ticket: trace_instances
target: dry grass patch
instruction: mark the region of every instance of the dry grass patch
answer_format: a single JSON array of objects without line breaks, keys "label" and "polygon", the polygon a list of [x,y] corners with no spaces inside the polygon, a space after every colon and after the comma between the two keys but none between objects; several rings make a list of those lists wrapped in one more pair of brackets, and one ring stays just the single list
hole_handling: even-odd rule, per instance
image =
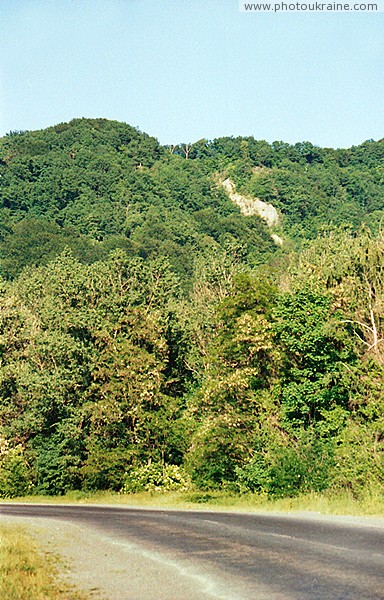
[{"label": "dry grass patch", "polygon": [[5,600],[85,600],[86,596],[68,588],[58,580],[58,568],[53,557],[46,556],[39,550],[35,542],[25,529],[19,526],[9,525],[0,525],[0,599]]}]

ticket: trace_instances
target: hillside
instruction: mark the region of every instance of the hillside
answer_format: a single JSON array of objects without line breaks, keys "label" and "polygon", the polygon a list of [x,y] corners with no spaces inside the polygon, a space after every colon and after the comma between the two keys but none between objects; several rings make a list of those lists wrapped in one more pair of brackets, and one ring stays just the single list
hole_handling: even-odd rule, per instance
[{"label": "hillside", "polygon": [[0,140],[0,173],[2,206],[0,260],[0,497],[31,493],[62,494],[69,490],[216,489],[259,492],[273,497],[292,496],[309,491],[346,490],[358,498],[367,492],[384,494],[384,351],[384,239],[380,226],[383,214],[384,141],[369,141],[347,150],[321,149],[307,142],[294,145],[231,137],[167,147],[126,124],[100,119],[78,119],[40,131],[12,133]]},{"label": "hillside", "polygon": [[184,159],[159,146],[156,140],[123,123],[81,119],[42,131],[13,134],[1,140],[1,187],[3,211],[2,234],[2,272],[5,277],[14,277],[24,265],[45,263],[68,245],[81,262],[89,263],[106,256],[112,248],[121,247],[131,255],[144,257],[168,256],[176,272],[188,278],[192,269],[192,257],[199,253],[213,253],[215,249],[238,248],[248,264],[257,264],[263,255],[275,252],[274,244],[263,222],[259,218],[244,219],[222,189],[216,185],[204,162]]},{"label": "hillside", "polygon": [[192,256],[224,250],[238,254],[250,267],[261,263],[277,252],[265,219],[259,219],[257,212],[243,211],[229,199],[231,192],[220,184],[231,179],[237,194],[276,209],[282,218],[279,233],[299,247],[303,239],[312,239],[325,227],[350,224],[355,231],[363,222],[376,230],[383,216],[383,178],[384,142],[368,142],[348,150],[320,149],[307,142],[293,146],[279,142],[271,144],[251,138],[224,138],[164,148],[153,138],[125,124],[101,119],[78,119],[41,131],[11,133],[0,141],[0,162],[2,213],[0,236],[1,273],[7,278],[14,278],[24,266],[44,264],[68,246],[82,263],[90,263],[107,256],[111,248],[122,248],[131,255],[144,257],[167,256],[176,272],[187,280],[193,271]]}]

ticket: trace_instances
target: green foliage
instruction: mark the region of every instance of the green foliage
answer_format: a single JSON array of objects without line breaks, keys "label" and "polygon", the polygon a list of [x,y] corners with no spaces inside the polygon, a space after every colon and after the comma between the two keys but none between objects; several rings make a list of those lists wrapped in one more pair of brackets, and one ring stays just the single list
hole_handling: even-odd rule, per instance
[{"label": "green foliage", "polygon": [[21,269],[27,266],[36,266],[40,264],[46,264],[67,248],[71,248],[74,255],[84,263],[91,263],[104,255],[102,246],[93,243],[87,238],[79,234],[76,230],[60,227],[53,222],[45,219],[28,217],[14,224],[3,239],[1,262],[1,273],[5,278],[12,279],[16,277]]},{"label": "green foliage", "polygon": [[71,440],[62,439],[57,435],[53,435],[45,438],[38,436],[34,441],[34,449],[37,455],[35,464],[36,476],[36,492],[43,495],[61,495],[72,489],[78,489],[82,486],[79,474],[80,460],[70,447]]},{"label": "green foliage", "polygon": [[347,489],[357,498],[362,497],[368,488],[378,490],[382,493],[384,492],[384,431],[382,427],[369,423],[364,425],[352,420],[341,432],[338,439],[338,444],[335,453],[335,463],[331,476],[332,486],[336,489]]},{"label": "green foliage", "polygon": [[192,437],[192,442],[186,457],[186,467],[194,484],[201,489],[215,489],[235,480],[237,467],[243,462],[248,453],[247,444],[251,433],[249,420],[242,418],[236,411],[227,411],[221,416],[207,416]]},{"label": "green foliage", "polygon": [[[6,278],[14,278],[25,265],[45,264],[67,246],[84,263],[91,263],[106,256],[111,243],[126,250],[131,254],[145,258],[167,257],[176,273],[187,283],[192,276],[194,255],[204,251],[207,241],[226,247],[231,244],[241,247],[245,259],[257,264],[263,254],[275,252],[275,248],[267,229],[260,219],[244,218],[215,181],[213,174],[201,161],[182,160],[181,156],[167,154],[154,139],[123,123],[98,119],[76,119],[68,123],[35,132],[26,132],[0,140],[0,167],[2,208],[6,215],[6,222],[0,233],[0,271]],[[209,213],[209,226],[204,215]]]},{"label": "green foliage", "polygon": [[333,442],[319,439],[314,432],[301,432],[299,439],[290,440],[288,444],[282,440],[280,444],[259,451],[241,468],[237,468],[238,484],[241,491],[264,492],[273,497],[289,497],[310,491],[318,492],[328,488],[332,481],[332,472],[335,462],[334,455],[335,451]]},{"label": "green foliage", "polygon": [[122,488],[122,493],[131,493],[145,491],[186,491],[190,488],[190,483],[188,475],[183,469],[176,465],[162,465],[158,463],[151,463],[131,470],[125,475],[124,484]]},{"label": "green foliage", "polygon": [[33,489],[34,481],[34,474],[29,465],[26,459],[24,451],[20,444],[12,447],[5,438],[0,437],[0,497],[5,498],[9,498],[27,495]]},{"label": "green foliage", "polygon": [[2,361],[0,373],[2,379],[0,419],[10,436],[23,439],[35,452],[38,490],[47,493],[60,493],[83,486],[93,488],[121,488],[123,474],[131,459],[178,459],[181,447],[178,423],[180,408],[171,395],[166,382],[180,379],[177,389],[182,389],[185,369],[181,363],[177,364],[177,353],[166,337],[177,332],[177,320],[172,326],[172,304],[177,296],[177,281],[162,260],[147,265],[137,259],[129,259],[122,251],[116,251],[107,261],[96,263],[90,268],[84,266],[67,252],[46,267],[40,267],[11,286],[12,297],[4,299],[2,318]]},{"label": "green foliage", "polygon": [[281,350],[282,363],[281,396],[282,410],[290,426],[295,425],[304,426],[322,420],[324,411],[332,409],[336,405],[347,406],[349,401],[349,388],[350,380],[346,373],[345,363],[353,364],[355,356],[340,313],[333,311],[330,296],[308,289],[281,295],[275,314],[275,341]]},{"label": "green foliage", "polygon": [[[371,484],[377,491],[383,488],[384,244],[380,224],[383,214],[383,139],[346,150],[321,149],[305,141],[294,145],[228,137],[162,148],[155,139],[125,124],[101,119],[77,119],[42,131],[14,133],[0,140],[0,187],[2,210],[0,229],[0,426],[5,441],[0,453],[0,495],[11,496],[29,493],[64,494],[71,490],[177,490],[195,486],[203,490],[234,489],[281,497],[332,488],[360,497]],[[220,184],[229,176],[239,192],[272,203],[283,219],[277,231],[285,241],[279,249],[266,224],[258,215],[243,216]]]},{"label": "green foliage", "polygon": [[[382,422],[378,418],[381,392],[377,387],[379,375],[368,383],[363,362],[343,310],[334,304],[334,297],[316,278],[312,284],[308,278],[306,288],[299,282],[297,289],[281,292],[268,280],[243,274],[235,277],[229,294],[217,309],[218,327],[211,342],[205,377],[200,388],[190,402],[190,409],[198,422],[186,460],[194,482],[203,490],[226,486],[230,481],[244,490],[264,492],[273,496],[284,496],[325,489],[343,478],[335,475],[336,458],[344,445],[343,438],[358,406],[361,414],[369,410],[369,419],[375,418],[376,438],[382,440]],[[368,465],[360,479],[369,482]],[[366,463],[374,470],[372,460]],[[347,474],[342,485],[346,486]],[[358,479],[357,470],[353,478]]]},{"label": "green foliage", "polygon": [[94,435],[87,450],[87,457],[80,471],[83,489],[92,491],[99,490],[110,490],[119,491],[123,485],[126,469],[132,459],[132,452],[128,449],[120,447],[106,447],[96,441]]}]

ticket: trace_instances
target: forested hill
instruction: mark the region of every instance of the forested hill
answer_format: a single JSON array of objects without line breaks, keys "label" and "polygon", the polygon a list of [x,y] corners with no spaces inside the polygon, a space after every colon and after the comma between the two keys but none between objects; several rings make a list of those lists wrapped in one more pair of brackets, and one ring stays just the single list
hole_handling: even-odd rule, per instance
[{"label": "forested hill", "polygon": [[[222,489],[282,496],[325,490],[345,490],[357,497],[384,492],[384,236],[381,227],[384,208],[384,141],[369,141],[347,150],[321,149],[307,142],[293,145],[230,137],[166,147],[127,124],[99,119],[78,119],[40,131],[11,133],[0,140],[0,182],[2,205],[0,228],[0,497],[31,493],[60,494],[72,489],[120,491]],[[264,220],[266,202],[274,219]]]},{"label": "forested hill", "polygon": [[40,131],[11,133],[0,140],[0,177],[2,205],[0,240],[0,272],[6,278],[14,278],[24,266],[46,263],[68,246],[82,263],[90,263],[107,256],[111,249],[121,247],[129,254],[146,258],[167,256],[177,274],[187,279],[191,276],[195,254],[209,255],[223,249],[235,253],[251,267],[261,263],[277,251],[265,221],[256,216],[242,216],[238,207],[230,201],[221,184],[228,177],[234,184],[238,193],[272,204],[281,214],[280,236],[297,248],[303,239],[312,239],[325,227],[350,224],[355,231],[363,222],[376,230],[383,215],[383,179],[384,141],[370,141],[347,150],[321,149],[307,142],[291,145],[281,142],[268,143],[251,138],[222,138],[164,148],[153,138],[126,124],[102,119],[78,119]]},{"label": "forested hill", "polygon": [[170,259],[173,269],[185,279],[191,275],[195,253],[214,254],[217,248],[227,248],[239,253],[251,264],[257,264],[263,255],[274,251],[275,246],[265,225],[256,217],[245,220],[220,186],[213,181],[214,171],[205,161],[188,160],[159,145],[156,140],[125,124],[103,120],[80,119],[42,131],[11,135],[2,140],[1,184],[4,212],[2,237],[3,243],[2,271],[5,277],[14,277],[24,265],[46,262],[67,246],[85,264],[107,256],[111,249],[121,247],[129,254],[146,258],[165,256]]}]

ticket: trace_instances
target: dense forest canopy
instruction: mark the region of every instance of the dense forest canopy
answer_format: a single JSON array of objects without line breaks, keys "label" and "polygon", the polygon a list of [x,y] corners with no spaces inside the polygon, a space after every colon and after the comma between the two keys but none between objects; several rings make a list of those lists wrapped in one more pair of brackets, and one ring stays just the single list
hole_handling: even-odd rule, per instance
[{"label": "dense forest canopy", "polygon": [[[127,124],[101,119],[78,119],[40,131],[12,132],[0,140],[0,186],[2,207],[0,229],[0,496],[37,492],[58,495],[72,489],[134,491],[145,489],[227,489],[287,496],[313,490],[346,489],[358,497],[365,488],[384,490],[384,406],[383,383],[384,353],[384,237],[381,227],[384,210],[384,140],[346,149],[319,148],[307,142],[292,145],[281,142],[268,143],[249,137],[226,137],[166,147]],[[280,219],[272,227],[256,212],[245,214],[222,184],[228,180],[244,202],[262,201],[275,207]]]}]

